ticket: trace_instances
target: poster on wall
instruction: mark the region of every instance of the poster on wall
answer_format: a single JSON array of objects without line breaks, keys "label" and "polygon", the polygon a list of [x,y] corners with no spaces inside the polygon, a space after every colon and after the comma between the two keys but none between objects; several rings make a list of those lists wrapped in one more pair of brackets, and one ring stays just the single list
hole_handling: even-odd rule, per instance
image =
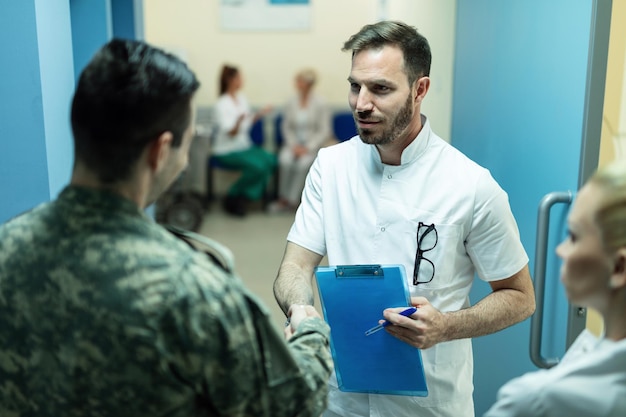
[{"label": "poster on wall", "polygon": [[311,23],[311,0],[220,0],[220,20],[222,29],[232,31],[297,31],[310,29]]}]

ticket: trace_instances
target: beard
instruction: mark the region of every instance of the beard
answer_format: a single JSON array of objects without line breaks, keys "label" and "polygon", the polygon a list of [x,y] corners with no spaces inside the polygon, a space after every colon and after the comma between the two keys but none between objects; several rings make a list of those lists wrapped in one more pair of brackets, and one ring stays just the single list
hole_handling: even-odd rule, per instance
[{"label": "beard", "polygon": [[412,98],[411,94],[408,94],[407,99],[402,107],[388,125],[383,128],[383,131],[377,134],[373,129],[363,129],[357,126],[358,133],[363,143],[375,145],[384,145],[394,142],[405,130],[411,121],[414,112]]}]

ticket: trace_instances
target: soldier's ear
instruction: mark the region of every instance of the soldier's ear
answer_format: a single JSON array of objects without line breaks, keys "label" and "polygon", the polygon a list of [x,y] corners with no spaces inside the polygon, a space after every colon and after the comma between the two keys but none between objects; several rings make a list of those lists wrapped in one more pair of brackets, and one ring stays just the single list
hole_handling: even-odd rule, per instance
[{"label": "soldier's ear", "polygon": [[151,169],[155,172],[160,171],[165,164],[169,156],[173,139],[173,135],[170,131],[164,132],[155,140],[149,145],[148,156],[148,163]]}]

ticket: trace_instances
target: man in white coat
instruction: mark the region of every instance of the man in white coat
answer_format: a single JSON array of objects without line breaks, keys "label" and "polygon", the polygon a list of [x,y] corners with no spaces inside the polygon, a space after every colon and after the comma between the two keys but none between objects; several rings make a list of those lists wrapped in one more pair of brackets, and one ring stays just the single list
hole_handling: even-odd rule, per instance
[{"label": "man in white coat", "polygon": [[[418,397],[340,392],[334,379],[330,381],[329,409],[324,416],[415,416],[450,417],[473,416],[473,362],[470,338],[493,333],[526,319],[535,310],[534,293],[528,267],[528,258],[519,238],[519,232],[505,193],[489,173],[436,135],[420,109],[429,89],[431,53],[427,40],[412,27],[399,22],[384,21],[364,27],[344,44],[344,50],[352,52],[349,98],[359,135],[346,142],[320,150],[307,178],[301,205],[287,239],[287,246],[274,286],[276,300],[287,315],[292,305],[313,304],[312,278],[314,269],[326,254],[330,265],[368,264],[402,264],[406,268],[412,303],[419,309],[409,317],[400,316],[401,306],[389,306],[383,316],[395,325],[386,327],[388,333],[422,350],[429,396]],[[476,274],[491,286],[493,292],[471,306],[468,295]],[[355,302],[348,293],[345,302]]]}]

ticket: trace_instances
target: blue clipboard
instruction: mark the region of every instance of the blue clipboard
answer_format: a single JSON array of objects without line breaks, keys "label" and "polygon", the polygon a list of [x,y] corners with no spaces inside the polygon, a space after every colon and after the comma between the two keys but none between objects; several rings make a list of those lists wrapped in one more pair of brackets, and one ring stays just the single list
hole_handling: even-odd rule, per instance
[{"label": "blue clipboard", "polygon": [[383,319],[382,312],[385,308],[410,306],[410,299],[403,265],[346,265],[340,266],[317,267],[315,271],[316,280],[325,319],[331,328],[331,348],[338,384],[340,391],[368,393],[419,396],[423,397],[428,395],[420,350],[409,345],[383,331],[368,336],[364,333]]}]

